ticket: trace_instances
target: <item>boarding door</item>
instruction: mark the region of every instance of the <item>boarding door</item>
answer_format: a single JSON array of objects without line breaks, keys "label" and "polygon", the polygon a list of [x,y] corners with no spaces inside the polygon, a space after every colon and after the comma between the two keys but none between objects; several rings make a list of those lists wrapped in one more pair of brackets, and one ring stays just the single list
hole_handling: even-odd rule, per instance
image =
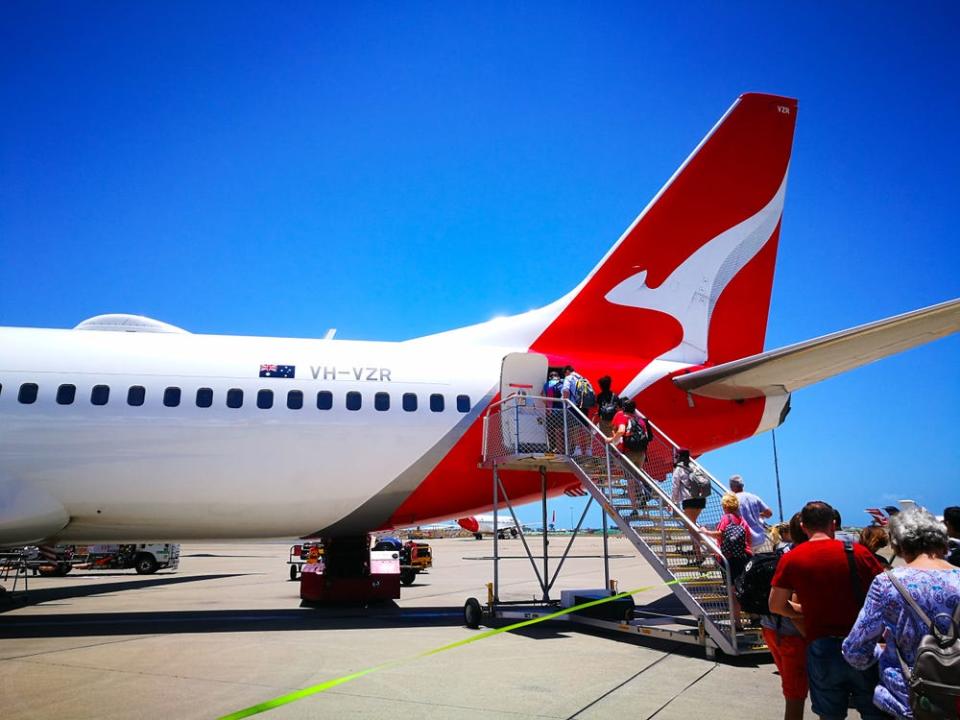
[{"label": "boarding door", "polygon": [[502,365],[500,395],[503,400],[516,396],[504,403],[501,418],[504,446],[513,449],[515,453],[544,452],[547,446],[544,401],[532,399],[542,396],[548,368],[547,356],[537,353],[511,353],[504,357]]}]

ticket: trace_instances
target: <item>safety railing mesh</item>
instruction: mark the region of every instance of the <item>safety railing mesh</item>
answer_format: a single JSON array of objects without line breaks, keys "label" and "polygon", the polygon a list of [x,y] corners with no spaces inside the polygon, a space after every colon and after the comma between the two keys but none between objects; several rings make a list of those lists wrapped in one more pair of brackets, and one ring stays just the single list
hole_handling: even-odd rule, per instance
[{"label": "safety railing mesh", "polygon": [[[562,455],[599,489],[617,516],[618,524],[635,544],[642,543],[682,586],[683,590],[694,599],[705,617],[725,636],[731,637],[731,589],[727,579],[726,562],[719,554],[717,543],[685,522],[679,499],[674,497],[673,471],[676,445],[656,427],[643,457],[634,452],[624,455],[607,443],[604,434],[568,401],[530,396],[514,396],[492,407],[485,420],[484,461],[500,462],[525,456]],[[712,490],[694,524],[714,530],[723,513],[719,501],[726,489],[693,461],[693,466],[711,478]]]}]

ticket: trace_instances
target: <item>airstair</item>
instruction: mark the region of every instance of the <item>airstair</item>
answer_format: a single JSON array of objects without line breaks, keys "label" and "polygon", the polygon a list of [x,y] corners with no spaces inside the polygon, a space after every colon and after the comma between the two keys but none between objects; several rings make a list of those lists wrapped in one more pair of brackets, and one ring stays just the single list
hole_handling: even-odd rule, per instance
[{"label": "airstair", "polygon": [[[492,405],[484,420],[483,465],[494,471],[494,502],[503,501],[499,470],[539,470],[545,481],[547,472],[573,472],[582,485],[683,604],[699,631],[689,634],[710,650],[712,646],[732,655],[765,651],[759,628],[738,629],[741,619],[733,617],[734,597],[727,564],[715,540],[701,531],[701,527],[715,528],[723,514],[719,500],[727,490],[701,466],[691,462],[710,478],[713,488],[695,525],[671,499],[674,450],[679,446],[654,425],[654,439],[649,443],[643,467],[637,467],[626,456],[606,442],[603,433],[570,401],[525,395],[520,392]],[[541,585],[547,598],[546,565]],[[643,623],[640,615],[632,622]]]}]

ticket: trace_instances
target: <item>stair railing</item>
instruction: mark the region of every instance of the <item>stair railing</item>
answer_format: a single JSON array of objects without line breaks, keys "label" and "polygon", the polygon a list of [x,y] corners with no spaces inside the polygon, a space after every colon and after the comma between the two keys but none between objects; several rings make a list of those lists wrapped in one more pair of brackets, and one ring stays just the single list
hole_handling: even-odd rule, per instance
[{"label": "stair railing", "polygon": [[[700,523],[694,523],[673,501],[665,486],[672,486],[673,452],[677,445],[657,427],[643,468],[637,467],[629,458],[607,443],[601,430],[570,400],[515,394],[493,404],[484,417],[484,461],[503,463],[516,458],[554,454],[563,456],[617,525],[665,580],[679,580],[673,590],[693,614],[702,613],[705,620],[724,641],[728,651],[736,652],[737,639],[732,587],[728,563],[713,537],[701,533]],[[636,485],[632,494],[656,499],[659,504],[643,521],[653,525],[634,527],[630,518],[623,518],[616,503],[614,477]],[[702,567],[694,568],[686,557],[670,557],[668,530],[677,549],[690,538],[691,552],[696,559],[711,552],[718,568],[722,568],[723,579],[705,576]],[[710,498],[718,498],[726,489],[705,471],[716,491]],[[724,590],[709,597],[694,591],[711,587]],[[659,533],[659,553],[651,539],[651,531]]]}]

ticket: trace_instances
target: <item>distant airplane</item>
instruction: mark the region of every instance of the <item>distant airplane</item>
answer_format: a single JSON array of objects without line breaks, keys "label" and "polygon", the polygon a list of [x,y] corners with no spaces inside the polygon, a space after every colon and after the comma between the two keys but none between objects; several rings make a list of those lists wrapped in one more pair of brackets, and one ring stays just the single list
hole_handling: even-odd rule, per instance
[{"label": "distant airplane", "polygon": [[[478,541],[485,535],[494,535],[494,514],[486,514],[459,518],[456,523],[465,530],[473,534]],[[498,514],[497,519],[497,534],[500,539],[513,538],[517,537],[519,533],[518,529],[512,517],[508,514]]]},{"label": "distant airplane", "polygon": [[[130,315],[103,315],[83,321],[73,329],[0,328],[0,545],[296,536],[316,537],[364,543],[368,532],[481,513],[491,508],[491,473],[478,467],[484,412],[523,383],[535,395],[549,366],[572,365],[589,378],[607,375],[666,433],[697,455],[779,426],[787,414],[792,390],[960,329],[960,299],[764,353],[763,348],[797,108],[795,99],[750,93],[739,98],[616,243],[575,289],[540,310],[398,343],[199,335],[153,319]],[[539,498],[542,484],[536,473],[505,471],[500,475],[506,493],[516,505]],[[580,482],[570,473],[548,473],[545,485],[550,496],[577,491]],[[526,258],[505,259],[505,271],[528,283]],[[466,273],[462,291],[478,292]]]},{"label": "distant airplane", "polygon": [[406,528],[393,528],[396,530],[407,530],[413,536],[420,535],[427,537],[441,535],[448,533],[457,532],[461,529],[460,525],[454,520],[444,521],[445,522],[420,524]]}]

